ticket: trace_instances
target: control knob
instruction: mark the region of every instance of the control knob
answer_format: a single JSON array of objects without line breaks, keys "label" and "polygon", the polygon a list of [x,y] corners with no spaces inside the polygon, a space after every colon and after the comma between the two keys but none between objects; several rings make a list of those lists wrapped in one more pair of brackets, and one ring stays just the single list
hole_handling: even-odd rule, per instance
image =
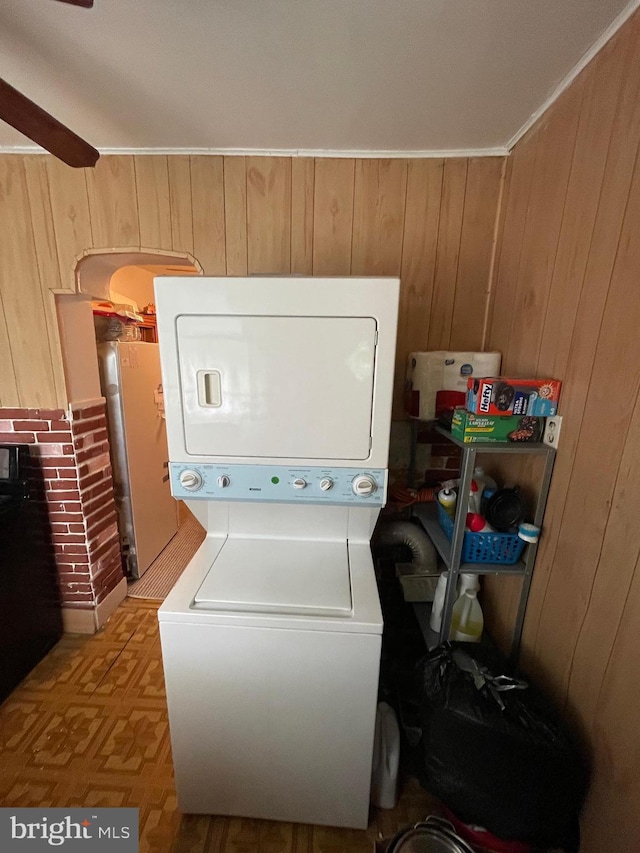
[{"label": "control knob", "polygon": [[322,491],[328,491],[332,489],[334,485],[334,481],[331,477],[326,477],[321,479],[319,486]]},{"label": "control knob", "polygon": [[304,489],[307,485],[307,483],[305,479],[301,478],[296,478],[293,482],[293,487],[296,489]]},{"label": "control knob", "polygon": [[197,491],[202,487],[203,483],[202,475],[198,471],[190,470],[184,470],[179,476],[180,485],[185,489],[191,491]]},{"label": "control knob", "polygon": [[352,488],[355,495],[359,497],[368,497],[375,493],[378,487],[374,478],[370,475],[366,474],[362,474],[355,477],[352,483]]},{"label": "control knob", "polygon": [[225,488],[229,486],[231,482],[228,475],[222,475],[217,478],[217,484],[219,488]]}]

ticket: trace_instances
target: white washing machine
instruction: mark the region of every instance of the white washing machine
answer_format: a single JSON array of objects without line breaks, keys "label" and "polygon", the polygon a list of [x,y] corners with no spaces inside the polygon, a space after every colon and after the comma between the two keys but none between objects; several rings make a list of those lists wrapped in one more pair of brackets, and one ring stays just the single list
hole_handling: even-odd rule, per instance
[{"label": "white washing machine", "polygon": [[207,530],[206,539],[158,612],[179,809],[188,813],[210,813],[359,828],[367,826],[382,621],[369,543],[378,512],[385,503],[399,280],[387,278],[168,278],[155,279],[172,491],[176,498],[185,500]]}]

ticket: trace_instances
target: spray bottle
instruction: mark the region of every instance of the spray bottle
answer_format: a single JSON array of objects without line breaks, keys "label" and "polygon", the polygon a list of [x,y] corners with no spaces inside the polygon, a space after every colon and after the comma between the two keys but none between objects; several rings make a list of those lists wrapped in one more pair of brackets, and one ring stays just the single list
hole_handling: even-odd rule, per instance
[{"label": "spray bottle", "polygon": [[480,506],[480,499],[481,493],[479,490],[478,484],[474,478],[471,482],[468,500],[468,513],[476,514],[480,514],[481,507]]}]

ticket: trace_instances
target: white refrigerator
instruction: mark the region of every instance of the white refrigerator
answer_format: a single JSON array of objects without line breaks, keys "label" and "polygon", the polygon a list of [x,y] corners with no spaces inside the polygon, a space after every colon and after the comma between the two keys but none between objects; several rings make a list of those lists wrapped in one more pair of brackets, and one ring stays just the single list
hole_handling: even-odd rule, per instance
[{"label": "white refrigerator", "polygon": [[129,575],[135,578],[142,576],[177,531],[177,504],[170,491],[168,471],[168,453],[162,399],[162,383],[158,344],[153,343],[112,341],[97,344],[102,392],[107,402],[109,439],[121,544]]}]

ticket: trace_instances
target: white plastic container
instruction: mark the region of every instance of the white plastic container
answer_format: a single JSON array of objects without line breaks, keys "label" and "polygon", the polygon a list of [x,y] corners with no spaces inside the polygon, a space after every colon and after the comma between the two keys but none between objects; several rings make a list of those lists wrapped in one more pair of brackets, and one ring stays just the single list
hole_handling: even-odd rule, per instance
[{"label": "white plastic container", "polygon": [[479,514],[481,510],[481,492],[475,477],[471,482],[468,500],[468,506],[467,513]]},{"label": "white plastic container", "polygon": [[479,489],[489,488],[493,489],[497,489],[497,483],[492,477],[486,474],[482,466],[477,466],[474,470],[473,479],[475,479]]},{"label": "white plastic container", "polygon": [[472,589],[466,589],[459,597],[453,607],[450,636],[451,640],[467,642],[480,642],[482,636],[484,620],[482,610],[477,599],[477,592]]},{"label": "white plastic container", "polygon": [[397,794],[400,745],[400,736],[398,724],[394,710],[386,702],[380,702],[377,707],[375,727],[371,788],[371,804],[378,808],[391,809],[396,806],[398,798]]},{"label": "white plastic container", "polygon": [[458,597],[468,590],[473,590],[477,593],[480,589],[480,583],[478,575],[470,573],[459,573],[458,592]]},{"label": "white plastic container", "polygon": [[409,414],[422,420],[435,420],[435,411],[436,395],[439,390],[466,392],[468,378],[472,376],[479,377],[500,376],[501,353],[495,352],[475,352],[432,351],[409,353],[407,373],[408,409]]},{"label": "white plastic container", "polygon": [[486,502],[485,493],[488,495],[494,494],[497,488],[497,483],[493,478],[486,474],[482,466],[479,466],[474,469],[473,480],[477,486],[477,501],[478,511],[482,512]]}]

